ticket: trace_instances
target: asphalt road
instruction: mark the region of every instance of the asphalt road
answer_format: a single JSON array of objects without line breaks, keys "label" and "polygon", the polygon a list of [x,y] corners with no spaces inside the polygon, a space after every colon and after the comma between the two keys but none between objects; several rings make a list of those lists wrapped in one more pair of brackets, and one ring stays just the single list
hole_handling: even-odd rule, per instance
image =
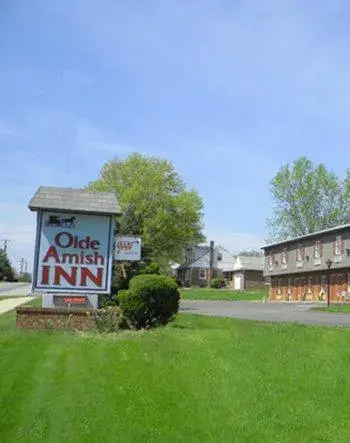
[{"label": "asphalt road", "polygon": [[20,283],[0,282],[0,296],[12,296],[25,295],[29,294],[30,290],[30,285],[27,283]]},{"label": "asphalt road", "polygon": [[180,309],[183,312],[193,313],[202,315],[228,317],[262,321],[285,322],[294,322],[306,324],[310,324],[334,326],[341,326],[350,327],[350,314],[330,313],[319,312],[310,309],[316,304],[296,303],[269,303],[238,301],[221,301],[199,300],[181,300]]}]

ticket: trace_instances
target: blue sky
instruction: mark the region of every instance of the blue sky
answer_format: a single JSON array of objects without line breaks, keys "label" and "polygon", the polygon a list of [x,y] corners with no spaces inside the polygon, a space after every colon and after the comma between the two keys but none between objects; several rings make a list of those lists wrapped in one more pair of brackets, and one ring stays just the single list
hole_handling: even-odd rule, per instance
[{"label": "blue sky", "polygon": [[208,237],[234,251],[261,246],[266,236],[265,221],[271,212],[269,183],[280,165],[305,154],[316,162],[323,162],[342,178],[350,162],[349,145],[350,75],[350,2],[333,0],[266,1],[222,0],[165,0],[131,1],[83,0],[60,1],[32,0],[0,3],[0,36],[2,68],[0,72],[0,238],[10,238],[9,253],[15,265],[22,256],[32,262],[35,219],[26,206],[39,184],[79,187],[96,178],[103,163],[115,156],[124,157],[133,152],[165,157],[171,161],[190,187],[196,188],[205,201],[205,231]]}]

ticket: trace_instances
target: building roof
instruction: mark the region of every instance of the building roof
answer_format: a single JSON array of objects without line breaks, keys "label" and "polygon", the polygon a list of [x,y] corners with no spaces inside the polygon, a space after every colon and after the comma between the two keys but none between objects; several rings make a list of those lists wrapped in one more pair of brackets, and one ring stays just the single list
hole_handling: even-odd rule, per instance
[{"label": "building roof", "polygon": [[318,231],[301,236],[293,238],[291,238],[277,242],[271,243],[264,246],[260,249],[266,249],[274,246],[291,243],[305,239],[311,238],[320,235],[334,232],[339,231],[350,228],[350,224],[343,224],[345,225],[341,225],[334,227]]},{"label": "building roof", "polygon": [[233,253],[229,251],[225,248],[223,246],[219,245],[218,247],[218,251],[222,253],[222,259],[217,261],[217,268],[222,272],[231,272],[233,269],[233,267],[236,262],[236,258],[233,254]]},{"label": "building roof", "polygon": [[[233,265],[235,261],[235,258],[232,253],[227,250],[221,245],[214,246],[214,254],[213,267],[219,269],[223,272],[228,271],[232,271]],[[195,257],[190,261],[186,263],[180,265],[177,269],[182,269],[198,267],[203,268],[209,268],[210,258],[210,247],[205,245],[191,247],[199,254],[195,254]],[[218,260],[217,255],[218,252],[221,252],[222,256],[221,260]]]},{"label": "building roof", "polygon": [[238,256],[235,264],[233,267],[233,271],[240,270],[255,270],[262,271],[264,268],[264,257],[262,256],[257,257],[251,256]]},{"label": "building roof", "polygon": [[94,192],[84,189],[63,188],[53,187],[39,187],[29,204],[29,209],[33,211],[44,210],[78,212],[84,212],[97,214],[119,215],[121,211],[116,195],[110,192]]}]

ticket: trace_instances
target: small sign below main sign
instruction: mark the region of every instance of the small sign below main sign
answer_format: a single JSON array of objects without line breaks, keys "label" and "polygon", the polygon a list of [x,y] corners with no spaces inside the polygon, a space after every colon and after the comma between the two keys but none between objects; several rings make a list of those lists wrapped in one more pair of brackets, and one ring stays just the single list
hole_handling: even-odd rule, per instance
[{"label": "small sign below main sign", "polygon": [[57,307],[76,307],[87,308],[88,306],[88,301],[89,301],[87,296],[68,296],[54,295],[53,298],[53,302],[56,308]]},{"label": "small sign below main sign", "polygon": [[115,259],[119,261],[139,261],[141,258],[141,238],[134,236],[128,236],[116,235],[115,252]]}]

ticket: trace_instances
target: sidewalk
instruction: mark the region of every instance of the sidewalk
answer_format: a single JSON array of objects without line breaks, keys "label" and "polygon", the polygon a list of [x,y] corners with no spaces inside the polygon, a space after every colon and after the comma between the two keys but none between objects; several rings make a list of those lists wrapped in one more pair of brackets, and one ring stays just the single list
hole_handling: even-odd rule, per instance
[{"label": "sidewalk", "polygon": [[11,298],[4,300],[0,301],[0,314],[2,314],[9,311],[14,309],[18,306],[34,299],[36,297],[30,297],[26,296],[26,297],[15,298]]}]

